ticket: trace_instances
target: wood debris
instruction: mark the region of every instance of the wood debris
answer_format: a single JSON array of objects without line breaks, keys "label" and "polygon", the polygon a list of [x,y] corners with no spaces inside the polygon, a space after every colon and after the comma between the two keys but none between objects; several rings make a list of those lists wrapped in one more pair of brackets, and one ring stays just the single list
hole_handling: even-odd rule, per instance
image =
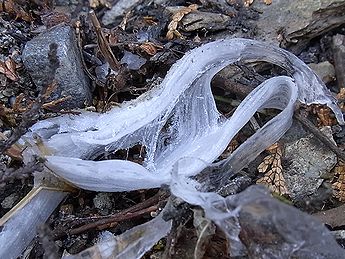
[{"label": "wood debris", "polygon": [[163,49],[163,47],[159,45],[155,44],[151,42],[145,42],[139,46],[139,48],[140,50],[145,52],[146,53],[151,56],[155,55],[157,53],[158,49]]},{"label": "wood debris", "polygon": [[17,81],[18,80],[18,76],[16,72],[16,65],[12,58],[8,57],[5,61],[0,61],[0,73],[4,74],[5,76],[13,81]]},{"label": "wood debris", "polygon": [[256,183],[258,184],[262,184],[268,187],[272,192],[277,193],[281,195],[288,195],[289,193],[287,189],[285,179],[283,175],[283,170],[281,162],[282,160],[282,149],[280,144],[276,143],[267,149],[270,154],[264,158],[263,162],[258,166],[258,172],[266,174],[262,178],[258,179]]},{"label": "wood debris", "polygon": [[[249,7],[254,1],[255,0],[244,0],[244,5],[245,7]],[[272,0],[263,0],[263,2],[267,5],[268,5],[272,4]]]},{"label": "wood debris", "polygon": [[178,24],[183,18],[186,15],[198,9],[198,5],[194,4],[192,4],[187,7],[184,7],[177,12],[172,16],[172,20],[169,24],[168,27],[168,31],[166,35],[166,37],[168,40],[172,40],[174,37],[181,38],[182,36],[178,30],[177,31]]},{"label": "wood debris", "polygon": [[336,97],[338,101],[338,104],[343,112],[345,112],[345,88],[343,87],[341,88],[340,89],[340,90]]},{"label": "wood debris", "polygon": [[7,13],[11,15],[14,15],[17,20],[19,18],[27,22],[29,22],[33,21],[33,18],[30,13],[29,13],[25,10],[14,0],[0,0],[0,13]]},{"label": "wood debris", "polygon": [[101,7],[105,7],[109,9],[111,9],[112,6],[110,2],[106,0],[89,0],[89,6],[94,9]]},{"label": "wood debris", "polygon": [[323,105],[314,105],[312,110],[313,112],[317,117],[317,126],[319,127],[328,126],[332,126],[337,124],[337,122],[331,110],[327,107]]},{"label": "wood debris", "polygon": [[254,1],[255,0],[244,0],[244,5],[245,7],[249,7]]},{"label": "wood debris", "polygon": [[344,202],[345,200],[345,163],[341,161],[339,161],[337,165],[333,168],[334,176],[332,185],[333,191],[333,196],[339,200],[340,201]]}]

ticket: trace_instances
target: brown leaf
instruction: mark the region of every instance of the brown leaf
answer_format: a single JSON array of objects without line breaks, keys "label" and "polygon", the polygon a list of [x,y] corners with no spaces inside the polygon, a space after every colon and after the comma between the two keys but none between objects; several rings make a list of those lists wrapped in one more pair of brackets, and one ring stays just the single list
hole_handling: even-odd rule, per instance
[{"label": "brown leaf", "polygon": [[335,117],[329,108],[323,105],[314,105],[313,108],[313,113],[317,115],[317,124],[319,127],[326,126],[332,126],[337,124]]},{"label": "brown leaf", "polygon": [[64,23],[70,23],[71,19],[70,20],[70,16],[68,13],[56,12],[52,12],[42,15],[41,16],[41,20],[44,25],[48,28],[50,28],[59,24]]},{"label": "brown leaf", "polygon": [[118,71],[120,68],[120,64],[118,60],[116,58],[110,47],[109,43],[104,34],[98,19],[94,11],[93,10],[89,12],[92,24],[93,24],[96,33],[98,45],[99,49],[103,56],[109,64],[110,68],[115,71]]},{"label": "brown leaf", "polygon": [[33,21],[33,20],[32,16],[23,9],[23,7],[22,7],[13,0],[5,0],[1,2],[0,3],[2,11],[16,16],[16,18],[19,18],[27,22],[29,22]]},{"label": "brown leaf", "polygon": [[164,47],[153,44],[155,43],[147,42],[146,42],[144,43],[139,46],[140,50],[141,50],[147,53],[147,54],[152,56],[156,54],[157,53],[157,49],[161,49]]},{"label": "brown leaf", "polygon": [[184,16],[198,9],[198,5],[194,4],[192,4],[187,7],[183,7],[172,16],[172,20],[168,25],[168,31],[166,35],[166,37],[168,40],[172,40],[174,37],[175,35],[177,38],[181,38],[182,35],[177,31],[178,22],[182,20]]},{"label": "brown leaf", "polygon": [[0,73],[3,73],[5,76],[13,81],[19,80],[16,72],[16,65],[14,61],[10,57],[8,58],[7,58],[5,62],[0,61]]},{"label": "brown leaf", "polygon": [[286,195],[289,193],[285,183],[285,179],[283,175],[283,170],[281,162],[282,158],[282,150],[281,146],[277,143],[276,143],[266,149],[270,154],[264,158],[263,162],[258,166],[258,172],[266,174],[262,178],[258,179],[256,183],[265,185],[273,192],[277,193],[281,195]]},{"label": "brown leaf", "polygon": [[[14,144],[4,152],[7,155],[12,158],[12,159],[21,161],[23,160],[22,153],[22,149],[18,144]],[[6,140],[7,138],[1,131],[0,134],[0,140]]]},{"label": "brown leaf", "polygon": [[334,174],[333,185],[332,183],[333,192],[333,196],[339,200],[340,201],[344,202],[345,200],[345,163],[341,161],[339,161],[333,170]]}]

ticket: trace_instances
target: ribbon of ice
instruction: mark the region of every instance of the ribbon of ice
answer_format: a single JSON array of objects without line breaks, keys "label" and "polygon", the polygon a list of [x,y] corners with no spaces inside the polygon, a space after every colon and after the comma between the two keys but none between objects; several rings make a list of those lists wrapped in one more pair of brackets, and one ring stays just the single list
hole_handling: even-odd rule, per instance
[{"label": "ribbon of ice", "polygon": [[[244,39],[219,40],[218,41],[207,44],[188,53],[171,68],[161,85],[133,101],[125,103],[121,106],[105,114],[85,113],[78,115],[67,115],[37,123],[31,130],[42,136],[48,147],[54,150],[54,156],[47,157],[47,165],[52,171],[80,188],[97,191],[126,191],[158,187],[164,183],[170,183],[172,165],[182,157],[199,158],[207,162],[212,162],[220,155],[234,136],[248,121],[257,110],[264,108],[275,108],[284,110],[243,144],[237,153],[244,151],[241,159],[232,164],[240,169],[265,148],[279,139],[290,126],[295,103],[297,99],[305,104],[316,103],[327,104],[334,112],[339,122],[343,122],[343,118],[334,98],[317,76],[301,61],[287,51],[256,41]],[[238,61],[266,61],[277,65],[287,70],[291,77],[277,77],[267,80],[259,86],[244,100],[230,119],[226,119],[217,111],[210,87],[211,78],[223,68]],[[130,148],[137,144],[145,145],[147,154],[143,165],[123,160],[91,161],[101,153]],[[185,170],[186,175],[202,170],[192,163]]]},{"label": "ribbon of ice", "polygon": [[[186,177],[197,174],[206,167],[207,163],[211,163],[224,151],[230,141],[258,110],[265,108],[275,108],[283,111],[268,122],[245,142],[227,159],[223,162],[231,171],[236,172],[245,166],[267,147],[277,141],[290,127],[295,104],[297,100],[307,104],[316,103],[325,104],[332,109],[340,123],[344,123],[342,114],[336,103],[334,98],[321,81],[305,64],[289,52],[261,42],[244,39],[228,39],[206,44],[189,52],[171,68],[161,85],[149,91],[135,100],[127,102],[105,114],[85,112],[79,115],[67,115],[39,122],[31,128],[32,132],[40,135],[46,146],[52,150],[54,155],[47,157],[46,165],[56,174],[80,188],[97,191],[126,191],[158,187],[162,184],[170,184],[173,165],[183,157],[192,157],[189,163],[183,163],[184,168],[178,168]],[[223,68],[236,62],[247,62],[249,61],[265,61],[279,66],[285,69],[291,77],[281,76],[272,78],[264,82],[251,92],[240,105],[230,119],[226,119],[217,111],[210,87],[211,78]],[[147,154],[143,165],[123,160],[91,161],[102,153],[129,148],[137,144],[145,145]],[[145,241],[151,244],[153,239]],[[33,148],[27,152],[35,152]],[[200,159],[206,163],[199,163]]]}]

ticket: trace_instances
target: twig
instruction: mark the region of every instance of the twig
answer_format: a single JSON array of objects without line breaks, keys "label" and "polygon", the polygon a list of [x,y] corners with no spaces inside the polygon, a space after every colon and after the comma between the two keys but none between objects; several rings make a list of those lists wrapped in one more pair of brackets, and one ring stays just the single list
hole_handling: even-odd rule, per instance
[{"label": "twig", "polygon": [[97,40],[100,51],[101,52],[103,56],[109,64],[109,65],[114,71],[118,71],[120,67],[120,64],[116,58],[110,47],[109,43],[106,38],[102,30],[101,26],[97,17],[94,11],[92,10],[88,13],[90,14],[90,18],[95,30],[97,36]]},{"label": "twig", "polygon": [[116,223],[123,221],[137,218],[141,216],[157,210],[159,206],[150,206],[152,207],[145,208],[141,210],[133,212],[125,213],[121,212],[112,216],[111,218],[99,220],[95,222],[89,223],[77,228],[75,228],[69,231],[68,232],[69,235],[75,235],[83,233],[91,229],[104,229],[112,226]]},{"label": "twig", "polygon": [[324,134],[310,121],[308,119],[297,112],[295,112],[294,117],[295,118],[307,129],[313,134],[326,146],[333,152],[342,160],[345,162],[345,152],[343,151],[338,147]]},{"label": "twig", "polygon": [[[57,239],[69,234],[69,235],[73,235],[80,234],[87,231],[91,229],[104,229],[105,227],[109,227],[115,223],[131,219],[137,218],[143,215],[147,214],[156,210],[161,206],[155,204],[165,201],[168,196],[168,193],[164,192],[163,193],[159,192],[159,193],[152,197],[146,200],[131,207],[113,215],[108,216],[105,218],[97,219],[93,218],[94,222],[88,223],[84,225],[70,230],[63,233],[56,234],[55,236]],[[77,221],[90,221],[90,217],[85,219],[80,219]]]}]

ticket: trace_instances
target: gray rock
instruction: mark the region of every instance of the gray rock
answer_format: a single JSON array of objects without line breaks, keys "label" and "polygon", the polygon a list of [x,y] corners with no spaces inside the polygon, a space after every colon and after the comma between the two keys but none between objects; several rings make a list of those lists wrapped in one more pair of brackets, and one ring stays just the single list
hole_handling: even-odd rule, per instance
[{"label": "gray rock", "polygon": [[335,80],[335,71],[334,67],[330,62],[326,61],[322,62],[317,64],[313,63],[308,64],[309,67],[321,78],[324,83],[329,83]]},{"label": "gray rock", "polygon": [[110,10],[106,11],[102,19],[102,23],[105,25],[109,25],[115,22],[118,17],[123,16],[123,15],[134,7],[140,1],[136,0],[120,0],[115,3]]},{"label": "gray rock", "polygon": [[[180,23],[181,27],[178,27],[185,31],[189,32],[202,29],[204,28],[210,31],[213,31],[225,29],[229,22],[232,17],[225,15],[217,13],[205,12],[197,11],[193,11],[183,17]],[[165,9],[172,15],[176,13],[184,7],[182,6],[170,6]]]},{"label": "gray rock", "polygon": [[12,193],[12,194],[8,196],[1,202],[1,206],[5,209],[9,209],[13,208],[13,207],[17,201],[18,201],[19,197],[16,193]]},{"label": "gray rock", "polygon": [[63,108],[70,108],[83,107],[91,102],[91,92],[88,79],[84,73],[78,49],[76,44],[76,40],[74,32],[70,26],[64,25],[58,25],[35,37],[27,43],[24,49],[22,57],[25,66],[39,90],[51,80],[51,70],[49,66],[48,53],[50,44],[55,43],[58,45],[57,54],[59,61],[59,66],[55,75],[55,79],[57,83],[57,87],[51,97],[55,99],[70,95],[72,98],[63,103]]},{"label": "gray rock", "polygon": [[284,36],[288,43],[298,43],[299,49],[311,39],[345,23],[344,17],[345,1],[329,0],[304,0],[296,1],[274,0],[271,5],[264,4],[264,1],[254,1],[252,6],[261,13],[257,22],[257,37],[271,43],[278,44],[278,38]]},{"label": "gray rock", "polygon": [[345,258],[344,250],[338,245],[331,233],[324,225],[315,218],[293,207],[279,201],[271,196],[260,186],[251,186],[244,191],[232,197],[227,198],[227,205],[233,206],[239,209],[238,216],[238,221],[240,228],[239,236],[247,251],[249,258]]},{"label": "gray rock", "polygon": [[98,209],[100,214],[105,215],[109,213],[109,212],[112,208],[113,204],[113,200],[110,193],[99,193],[94,197],[93,201],[95,208],[97,208]]},{"label": "gray rock", "polygon": [[120,62],[122,64],[127,64],[128,69],[133,70],[138,70],[145,64],[147,60],[146,59],[141,57],[138,55],[132,53],[125,50],[124,53],[124,55]]},{"label": "gray rock", "polygon": [[[324,180],[320,178],[323,174],[328,173],[335,165],[337,161],[336,155],[327,148],[316,138],[311,133],[305,137],[289,142],[285,144],[285,153],[284,157],[291,163],[285,168],[284,166],[284,175],[291,199],[296,202],[300,202],[307,197],[313,195],[320,186]],[[321,131],[332,139],[332,133],[330,127],[325,127]]]},{"label": "gray rock", "polygon": [[335,67],[335,71],[338,85],[339,89],[345,86],[345,72],[344,74],[345,66],[345,35],[340,34],[336,34],[338,35],[333,36],[332,46],[334,63]]}]

